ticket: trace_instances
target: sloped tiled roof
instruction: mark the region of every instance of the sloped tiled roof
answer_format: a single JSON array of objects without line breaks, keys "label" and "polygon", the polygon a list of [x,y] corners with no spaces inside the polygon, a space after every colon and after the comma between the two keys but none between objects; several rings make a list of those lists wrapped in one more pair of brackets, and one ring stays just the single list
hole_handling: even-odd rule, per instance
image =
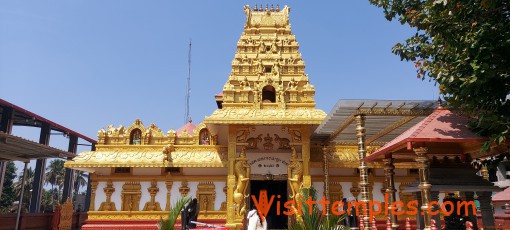
[{"label": "sloped tiled roof", "polygon": [[439,108],[427,117],[391,141],[369,156],[365,158],[365,161],[372,160],[379,156],[392,151],[397,150],[398,147],[410,142],[419,142],[421,143],[428,142],[482,142],[486,140],[485,138],[481,137],[469,130],[467,126],[468,122],[468,118],[454,113],[447,109],[441,109]]},{"label": "sloped tiled roof", "polygon": [[492,201],[510,201],[510,187],[509,187],[505,189],[505,190],[495,194],[495,195],[492,196]]}]

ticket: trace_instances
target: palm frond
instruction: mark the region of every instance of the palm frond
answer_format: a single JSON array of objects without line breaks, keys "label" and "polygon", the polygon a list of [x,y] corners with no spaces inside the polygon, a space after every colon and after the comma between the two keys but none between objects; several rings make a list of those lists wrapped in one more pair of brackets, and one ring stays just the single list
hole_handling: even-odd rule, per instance
[{"label": "palm frond", "polygon": [[177,201],[173,206],[171,206],[168,214],[168,218],[165,220],[161,217],[160,216],[160,221],[159,226],[160,224],[160,229],[165,230],[173,230],[174,228],[175,223],[183,208],[191,199],[191,197],[186,196],[188,197],[183,197],[178,200]]}]

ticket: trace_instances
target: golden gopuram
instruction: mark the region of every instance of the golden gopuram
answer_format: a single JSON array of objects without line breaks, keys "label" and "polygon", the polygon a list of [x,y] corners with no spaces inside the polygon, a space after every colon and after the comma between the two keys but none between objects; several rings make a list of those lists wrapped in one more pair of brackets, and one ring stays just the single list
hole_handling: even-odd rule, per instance
[{"label": "golden gopuram", "polygon": [[[176,130],[164,131],[154,124],[147,125],[138,119],[128,126],[109,126],[100,130],[95,151],[84,152],[64,165],[69,168],[91,172],[91,200],[87,223],[83,229],[103,229],[124,224],[135,226],[155,224],[161,217],[166,218],[170,206],[180,197],[189,196],[198,199],[200,210],[198,221],[226,227],[230,229],[241,229],[245,214],[255,206],[250,195],[259,195],[261,190],[268,190],[268,196],[275,195],[282,205],[297,193],[299,189],[313,187],[317,190],[318,198],[324,196],[333,201],[351,197],[359,200],[376,199],[381,200],[388,191],[401,200],[413,199],[413,194],[396,192],[402,190],[417,178],[418,172],[414,164],[394,162],[384,163],[360,163],[360,158],[368,155],[431,112],[436,104],[425,102],[378,102],[340,101],[329,115],[317,108],[314,98],[316,92],[312,82],[322,79],[307,74],[296,36],[292,32],[289,20],[290,8],[275,6],[245,6],[246,21],[233,58],[231,71],[220,93],[214,97],[218,108],[201,122],[190,122]],[[268,219],[269,229],[286,229],[293,218],[285,215],[276,215],[276,206],[269,211]],[[395,176],[395,183],[388,184],[386,175],[391,171]],[[371,122],[364,116],[374,116],[382,119]],[[364,126],[377,125],[378,130],[370,130]]]}]

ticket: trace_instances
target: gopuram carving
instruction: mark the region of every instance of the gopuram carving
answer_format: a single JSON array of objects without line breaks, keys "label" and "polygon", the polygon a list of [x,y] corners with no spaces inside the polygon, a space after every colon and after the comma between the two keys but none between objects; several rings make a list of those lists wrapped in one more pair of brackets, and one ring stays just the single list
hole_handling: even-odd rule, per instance
[{"label": "gopuram carving", "polygon": [[122,186],[123,190],[121,196],[122,203],[121,210],[124,211],[139,211],[139,206],[141,195],[141,186],[139,182],[132,181],[128,182],[127,182]]},{"label": "gopuram carving", "polygon": [[302,159],[299,159],[297,155],[296,151],[294,147],[291,147],[292,152],[289,166],[288,167],[288,179],[291,190],[291,194],[290,197],[291,199],[295,199],[297,194],[302,186],[303,172],[303,166]]},{"label": "gopuram carving", "polygon": [[246,147],[243,145],[240,155],[236,160],[234,168],[235,172],[236,181],[237,181],[234,191],[233,197],[236,205],[236,216],[244,216],[246,209],[245,198],[247,198],[247,190],[249,182],[250,168],[247,162],[246,152],[245,154]]},{"label": "gopuram carving", "polygon": [[216,97],[217,101],[221,101],[222,107],[204,120],[205,123],[224,124],[242,124],[248,122],[252,124],[320,124],[326,115],[322,110],[315,109],[315,102],[314,98],[315,92],[314,86],[310,84],[308,76],[305,72],[305,64],[299,51],[299,45],[291,31],[289,20],[290,8],[286,6],[281,9],[277,7],[264,9],[245,6],[246,21],[244,30],[237,44],[237,48],[232,65],[232,69],[228,79],[223,88],[223,93]]},{"label": "gopuram carving", "polygon": [[114,192],[115,192],[115,187],[114,189],[113,184],[111,180],[107,181],[107,185],[103,190],[106,195],[106,201],[101,203],[99,208],[98,211],[117,211],[116,207],[114,202],[111,202],[111,197]]},{"label": "gopuram carving", "polygon": [[155,197],[158,192],[159,192],[159,188],[157,186],[157,182],[154,180],[152,180],[151,183],[151,187],[150,187],[147,189],[150,195],[150,201],[146,202],[146,203],[144,206],[143,211],[161,211],[160,203],[155,201]]}]

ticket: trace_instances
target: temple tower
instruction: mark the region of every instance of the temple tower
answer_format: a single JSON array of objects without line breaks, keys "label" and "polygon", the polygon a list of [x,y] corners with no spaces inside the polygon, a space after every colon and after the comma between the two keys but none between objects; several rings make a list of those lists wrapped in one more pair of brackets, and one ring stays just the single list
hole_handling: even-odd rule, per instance
[{"label": "temple tower", "polygon": [[[290,7],[282,7],[267,6],[244,7],[246,18],[243,32],[237,44],[231,71],[221,93],[215,96],[219,108],[203,121],[215,134],[228,133],[227,219],[227,228],[239,228],[250,204],[249,195],[259,195],[265,188],[270,187],[279,191],[284,200],[291,199],[301,187],[311,187],[310,164],[310,137],[312,126],[320,124],[327,115],[321,110],[315,109],[315,87],[310,84],[308,76],[305,72],[305,65],[299,50],[299,45],[291,31],[289,20]],[[277,222],[286,223],[286,218]],[[281,228],[287,225],[271,226]]]}]

